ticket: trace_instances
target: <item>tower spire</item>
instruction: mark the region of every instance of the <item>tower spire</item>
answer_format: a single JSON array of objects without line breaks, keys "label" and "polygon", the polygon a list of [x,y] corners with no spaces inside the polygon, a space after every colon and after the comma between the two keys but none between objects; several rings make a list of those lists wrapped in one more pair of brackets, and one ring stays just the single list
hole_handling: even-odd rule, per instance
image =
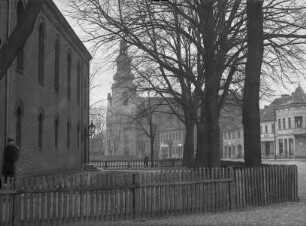
[{"label": "tower spire", "polygon": [[134,77],[131,73],[131,64],[130,66],[131,61],[128,55],[127,49],[128,49],[127,43],[123,38],[120,42],[119,47],[119,54],[116,60],[117,66],[117,71],[114,76],[113,78],[115,81],[132,80],[134,79]]}]

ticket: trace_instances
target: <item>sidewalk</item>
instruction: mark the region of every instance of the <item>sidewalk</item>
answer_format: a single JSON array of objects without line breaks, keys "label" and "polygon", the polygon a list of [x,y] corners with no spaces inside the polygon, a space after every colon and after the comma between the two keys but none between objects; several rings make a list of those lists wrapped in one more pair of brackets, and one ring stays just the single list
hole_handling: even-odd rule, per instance
[{"label": "sidewalk", "polygon": [[126,221],[116,222],[97,222],[87,223],[87,222],[72,224],[67,224],[64,226],[86,226],[123,225],[127,226],[132,225],[179,225],[276,225],[274,226],[282,225],[286,225],[290,226],[301,225],[306,226],[306,201],[296,203],[286,203],[270,206],[249,209],[241,211],[233,211],[218,213],[195,214],[164,218],[145,220]]}]

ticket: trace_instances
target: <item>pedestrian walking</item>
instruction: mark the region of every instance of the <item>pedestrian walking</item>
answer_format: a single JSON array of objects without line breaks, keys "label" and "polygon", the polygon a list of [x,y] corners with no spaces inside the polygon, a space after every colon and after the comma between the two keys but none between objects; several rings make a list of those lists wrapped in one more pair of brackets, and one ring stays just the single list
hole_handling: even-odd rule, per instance
[{"label": "pedestrian walking", "polygon": [[147,155],[145,155],[144,160],[144,166],[147,167],[148,167],[148,160],[149,160]]},{"label": "pedestrian walking", "polygon": [[4,177],[6,182],[8,177],[15,177],[15,164],[19,157],[19,151],[20,151],[19,147],[15,144],[14,139],[10,138],[8,138],[8,143],[5,148],[3,154],[3,160],[2,171],[1,173]]}]

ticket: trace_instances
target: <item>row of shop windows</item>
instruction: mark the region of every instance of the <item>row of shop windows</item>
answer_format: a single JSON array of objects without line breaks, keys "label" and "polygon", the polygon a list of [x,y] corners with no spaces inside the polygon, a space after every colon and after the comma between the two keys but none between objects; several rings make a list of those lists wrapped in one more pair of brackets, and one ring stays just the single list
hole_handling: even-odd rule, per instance
[{"label": "row of shop windows", "polygon": [[160,136],[160,140],[162,141],[177,140],[181,140],[183,135],[182,136],[182,131],[172,131],[174,132],[165,133],[161,133]]},{"label": "row of shop windows", "polygon": [[234,157],[241,158],[243,157],[242,146],[243,145],[239,145],[237,146],[224,146],[224,158],[230,158]]},{"label": "row of shop windows", "polygon": [[287,139],[279,139],[279,154],[284,156],[293,155],[294,150],[293,143],[293,139],[291,138]]},{"label": "row of shop windows", "polygon": [[263,134],[274,133],[275,131],[275,126],[273,122],[270,126],[271,129],[269,131],[269,125],[261,126],[260,127],[261,134]]},{"label": "row of shop windows", "polygon": [[[284,119],[278,119],[278,126],[279,130],[286,129],[291,129],[292,125],[291,124],[291,118],[288,118],[286,121],[286,118],[282,118]],[[294,119],[295,128],[302,128],[303,121],[303,117],[301,116],[295,116]]]},{"label": "row of shop windows", "polygon": [[183,156],[183,147],[170,147],[172,148],[166,147],[161,147],[161,155],[162,159],[175,158],[182,158]]},{"label": "row of shop windows", "polygon": [[230,131],[225,131],[223,134],[224,139],[230,139],[241,138],[241,131],[239,130],[235,131],[237,130],[234,130]]}]

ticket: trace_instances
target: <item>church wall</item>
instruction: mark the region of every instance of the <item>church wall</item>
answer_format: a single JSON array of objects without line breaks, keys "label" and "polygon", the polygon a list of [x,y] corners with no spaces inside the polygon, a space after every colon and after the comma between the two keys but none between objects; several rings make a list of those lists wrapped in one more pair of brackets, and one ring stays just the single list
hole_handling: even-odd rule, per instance
[{"label": "church wall", "polygon": [[[22,106],[21,131],[21,147],[20,158],[17,163],[16,169],[18,175],[25,174],[40,173],[58,170],[80,168],[85,155],[86,148],[85,143],[87,138],[83,138],[87,134],[77,134],[77,126],[84,128],[88,128],[88,85],[84,86],[88,81],[89,71],[88,67],[89,59],[75,43],[75,37],[68,32],[60,17],[54,7],[48,3],[44,5],[42,10],[38,17],[32,33],[31,33],[26,42],[24,48],[24,70],[16,70],[16,59],[12,64],[9,70],[9,105],[8,136],[16,138],[16,110],[18,106]],[[44,25],[45,35],[44,50],[44,85],[39,85],[38,80],[38,37],[40,23]],[[54,64],[54,49],[56,39],[60,44],[59,69],[59,93],[56,94],[54,88]],[[70,50],[72,59],[71,70],[71,100],[67,100],[67,54]],[[81,68],[81,84],[82,88],[81,103],[77,104],[77,66],[80,62]],[[38,148],[38,114],[43,111],[43,119],[42,148]],[[54,122],[57,115],[59,118],[59,136],[58,147],[55,147],[55,135]],[[67,146],[67,124],[70,120],[70,147]],[[13,29],[16,23],[16,15],[12,14],[11,23]],[[1,93],[0,100],[2,104],[4,98],[4,93]],[[1,109],[1,121],[4,117],[2,107]],[[4,131],[1,125],[0,133],[2,137]],[[1,80],[1,91],[4,85]]]}]

